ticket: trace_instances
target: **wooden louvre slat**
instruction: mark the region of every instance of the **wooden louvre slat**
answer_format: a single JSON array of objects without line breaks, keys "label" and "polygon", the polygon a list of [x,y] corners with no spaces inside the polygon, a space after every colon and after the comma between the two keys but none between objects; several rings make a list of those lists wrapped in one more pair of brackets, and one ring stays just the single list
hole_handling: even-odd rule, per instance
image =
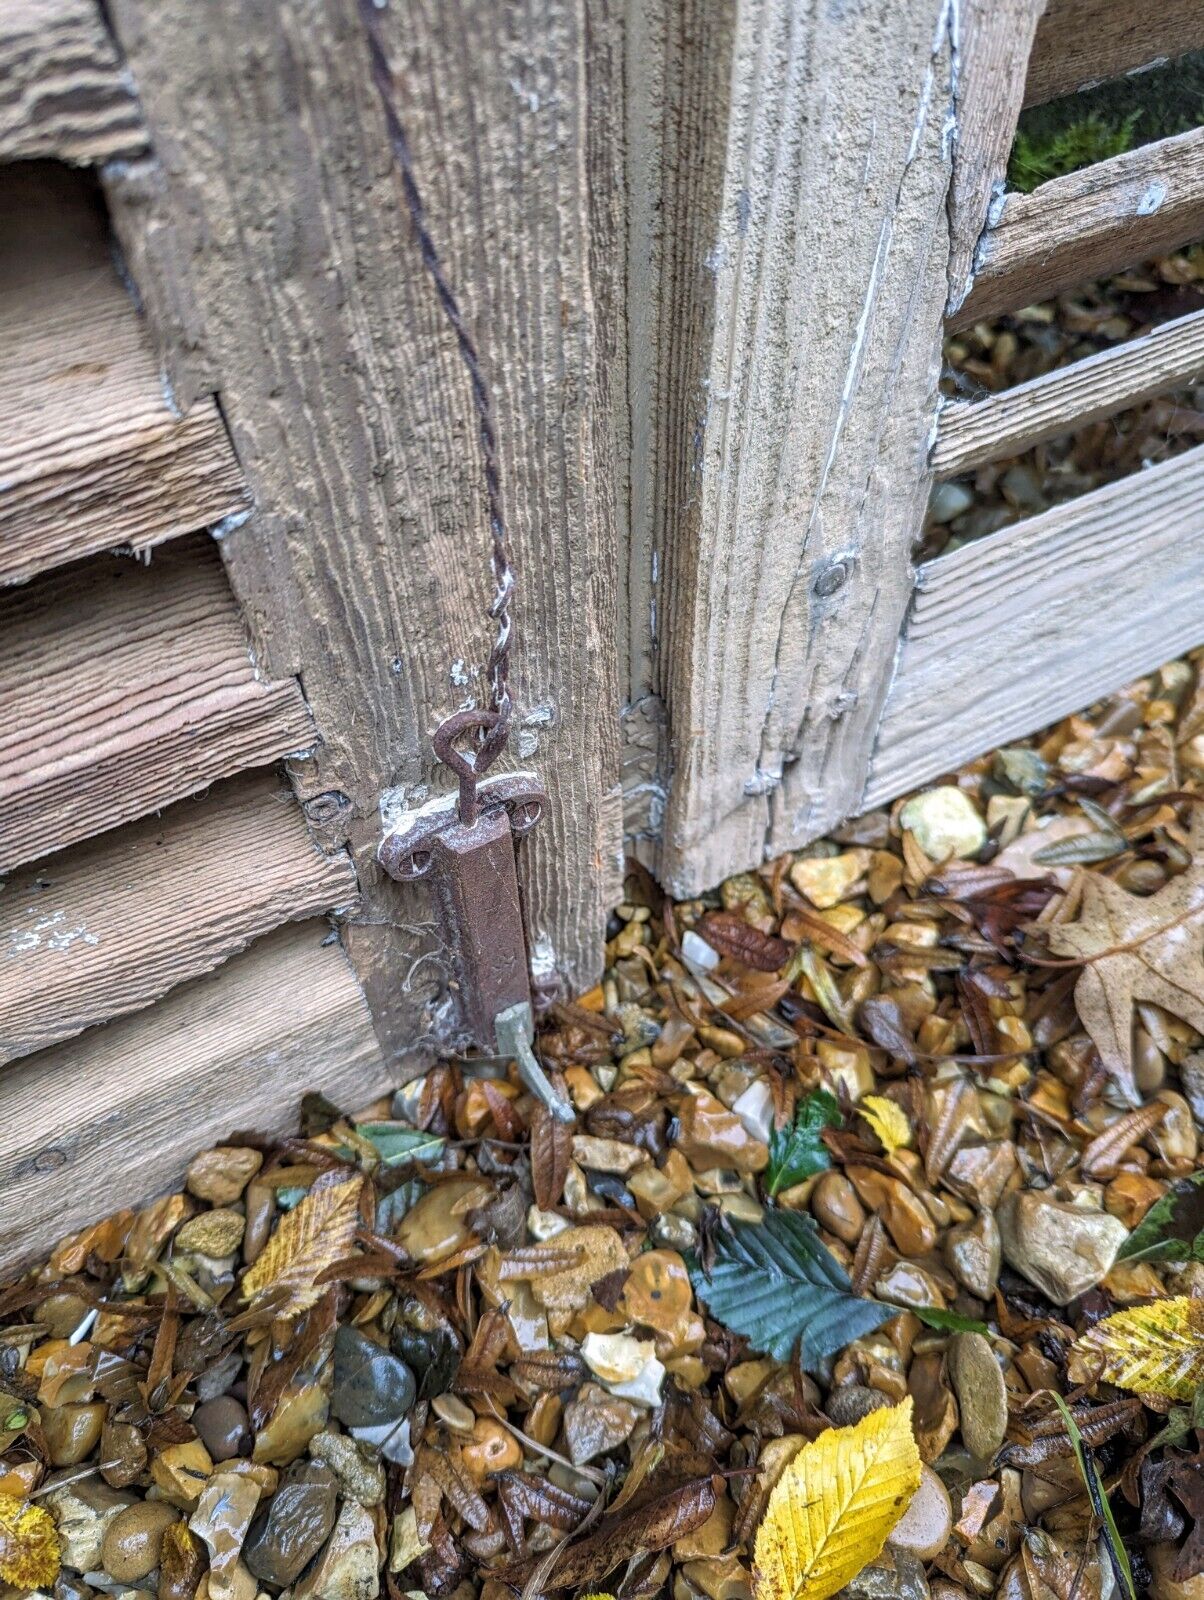
[{"label": "wooden louvre slat", "polygon": [[1028,194],[1008,194],[996,223],[982,239],[973,289],[951,321],[956,328],[1037,302],[1094,277],[1100,277],[1199,237],[1204,231],[1204,127],[1133,150],[1044,184]]},{"label": "wooden louvre slat", "polygon": [[997,395],[978,400],[949,402],[941,412],[932,466],[936,476],[948,477],[983,463],[1002,459],[1069,430],[1109,416],[1191,380],[1204,371],[1204,311],[1160,325],[1144,336],[1043,375]]},{"label": "wooden louvre slat", "polygon": [[145,146],[145,133],[137,103],[104,27],[98,0],[5,0],[0,9],[0,162],[49,157],[72,163],[97,163],[114,157],[136,153]]},{"label": "wooden louvre slat", "polygon": [[1074,501],[973,542],[922,567],[880,730],[863,806],[880,804],[1014,737],[1023,736],[1201,642],[1204,637],[1204,451],[1203,445],[1155,468],[1095,490]]},{"label": "wooden louvre slat", "polygon": [[[86,218],[84,236],[46,239],[49,223],[0,261],[0,583],[20,582],[48,568],[98,551],[125,546],[138,550],[240,513],[248,503],[245,486],[215,402],[206,397],[182,417],[173,412],[142,322],[116,272],[88,234]],[[18,209],[10,201],[0,225]]]},{"label": "wooden louvre slat", "polygon": [[1025,88],[1025,105],[1037,104],[1204,47],[1204,9],[1199,0],[1157,0],[1156,4],[1136,5],[1114,0],[1049,0],[1036,32]]},{"label": "wooden louvre slat", "polygon": [[150,1004],[178,984],[209,971],[282,922],[313,917],[356,898],[356,877],[347,854],[326,857],[312,840],[297,802],[273,771],[230,779],[202,798],[179,803],[160,817],[144,820],[19,871],[6,882],[0,910],[0,1063],[57,1044],[91,1026]]},{"label": "wooden louvre slat", "polygon": [[36,859],[149,813],[242,769],[267,763],[313,744],[310,718],[295,680],[267,682],[258,675],[214,545],[206,536],[192,536],[163,547],[148,564],[108,555],[51,575],[0,600],[0,871]]},{"label": "wooden louvre slat", "polygon": [[272,933],[217,971],[175,991],[158,1004],[0,1071],[0,1270],[44,1253],[66,1234],[123,1206],[143,1203],[179,1182],[193,1154],[241,1130],[277,1134],[295,1129],[302,1092],[316,1089],[351,1111],[388,1088],[389,1079],[361,992],[338,941],[331,942],[326,923],[304,923]]}]

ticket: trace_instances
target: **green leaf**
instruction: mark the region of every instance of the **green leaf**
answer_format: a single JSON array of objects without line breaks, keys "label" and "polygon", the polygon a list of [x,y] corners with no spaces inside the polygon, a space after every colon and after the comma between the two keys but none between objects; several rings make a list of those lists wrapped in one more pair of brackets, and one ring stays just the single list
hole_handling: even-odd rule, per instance
[{"label": "green leaf", "polygon": [[406,1123],[394,1121],[356,1123],[356,1132],[373,1145],[379,1154],[383,1165],[390,1166],[409,1161],[432,1162],[439,1159],[444,1149],[444,1139],[440,1136],[416,1129]]},{"label": "green leaf", "polygon": [[870,1332],[898,1313],[898,1308],[854,1295],[847,1273],[819,1241],[815,1222],[804,1213],[769,1209],[760,1224],[734,1223],[715,1237],[716,1258],[709,1276],[695,1259],[689,1262],[695,1292],[714,1319],[747,1338],[754,1348],[786,1362],[799,1340],[801,1364],[809,1371],[822,1372],[829,1359],[851,1341]]},{"label": "green leaf", "polygon": [[1136,1261],[1204,1259],[1204,1170],[1174,1181],[1167,1193],[1151,1207],[1120,1249],[1118,1259]]},{"label": "green leaf", "polygon": [[772,1131],[769,1144],[769,1159],[765,1183],[766,1192],[772,1196],[831,1166],[830,1156],[821,1138],[822,1128],[838,1126],[841,1120],[839,1105],[834,1096],[826,1090],[816,1088],[797,1106],[794,1124],[788,1129]]},{"label": "green leaf", "polygon": [[1093,1457],[1088,1454],[1075,1419],[1062,1397],[1056,1391],[1050,1390],[1050,1394],[1066,1425],[1081,1474],[1094,1510],[1104,1525],[1104,1537],[1118,1586],[1123,1584],[1129,1600],[1137,1600],[1132,1571],[1127,1552],[1119,1534],[1109,1500],[1105,1492]]},{"label": "green leaf", "polygon": [[983,1322],[946,1309],[924,1306],[896,1306],[897,1311],[909,1310],[929,1327],[943,1331],[966,1332],[977,1332],[989,1337],[989,1330]]}]

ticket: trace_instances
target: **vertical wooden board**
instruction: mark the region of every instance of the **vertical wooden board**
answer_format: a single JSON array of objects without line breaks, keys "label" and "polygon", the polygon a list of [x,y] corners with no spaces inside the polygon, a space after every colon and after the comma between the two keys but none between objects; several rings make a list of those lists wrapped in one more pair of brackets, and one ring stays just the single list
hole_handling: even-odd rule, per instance
[{"label": "vertical wooden board", "polygon": [[[373,861],[382,811],[411,805],[436,781],[428,737],[442,716],[482,694],[481,670],[492,636],[483,614],[491,595],[481,467],[468,382],[404,212],[353,0],[213,0],[116,0],[111,12],[140,94],[164,183],[143,186],[144,226],[180,218],[178,282],[190,279],[226,415],[260,514],[224,542],[227,565],[272,671],[298,670],[325,743],[298,781],[326,843],[351,842],[365,891],[363,918],[347,927],[348,946],[389,1049],[396,1055],[438,1031],[445,956],[428,897],[384,882]],[[501,10],[480,0],[420,0],[383,14],[400,105],[431,227],[494,386],[504,481],[520,576],[514,680],[520,719],[513,756],[538,769],[551,795],[550,814],[522,853],[531,922],[541,953],[574,986],[596,977],[608,902],[617,894],[619,831],[612,437],[597,360],[605,347],[598,307],[613,303],[595,276],[618,265],[593,188],[612,184],[617,62],[605,0],[524,0]]]},{"label": "vertical wooden board", "polygon": [[713,309],[706,369],[693,399],[701,422],[679,470],[690,483],[688,515],[676,520],[661,595],[674,778],[661,866],[669,885],[685,893],[820,834],[858,800],[911,586],[910,545],[926,498],[948,246],[946,202],[950,168],[952,9],[938,0],[871,0],[857,7],[800,6],[787,0],[746,0],[736,11],[718,228],[686,270],[712,274]]}]

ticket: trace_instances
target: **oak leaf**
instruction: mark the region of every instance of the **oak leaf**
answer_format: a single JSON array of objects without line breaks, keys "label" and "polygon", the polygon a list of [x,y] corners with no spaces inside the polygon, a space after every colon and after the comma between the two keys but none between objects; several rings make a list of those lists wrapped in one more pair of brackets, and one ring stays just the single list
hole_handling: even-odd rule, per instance
[{"label": "oak leaf", "polygon": [[912,1130],[906,1114],[894,1101],[884,1096],[868,1095],[862,1098],[857,1107],[858,1112],[868,1124],[888,1154],[909,1145],[912,1137]]},{"label": "oak leaf", "polygon": [[242,1295],[247,1301],[269,1291],[282,1297],[275,1315],[287,1320],[293,1319],[317,1303],[327,1286],[316,1281],[322,1273],[349,1254],[359,1221],[359,1202],[363,1180],[358,1174],[350,1179],[312,1189],[282,1220],[267,1245],[243,1278]]},{"label": "oak leaf", "polygon": [[758,1600],[827,1600],[879,1554],[888,1536],[902,1516],[921,1481],[921,1460],[912,1429],[912,1402],[909,1396],[900,1405],[876,1410],[851,1427],[828,1429],[803,1447],[786,1468],[772,1492],[755,1540],[754,1592]]},{"label": "oak leaf", "polygon": [[51,1589],[59,1573],[61,1545],[54,1519],[46,1509],[8,1494],[0,1494],[0,1579],[22,1592]]},{"label": "oak leaf", "polygon": [[1129,893],[1101,872],[1086,873],[1078,921],[1050,928],[1049,945],[1056,955],[1082,958],[1085,963],[1074,990],[1078,1014],[1096,1046],[1104,1068],[1134,1106],[1141,1100],[1133,1076],[1132,1014],[1135,1001],[1155,1003],[1204,1033],[1204,807],[1195,807],[1190,823],[1191,865],[1153,894],[1142,898]]},{"label": "oak leaf", "polygon": [[1105,1381],[1139,1393],[1159,1395],[1171,1399],[1190,1400],[1204,1377],[1204,1301],[1188,1295],[1127,1308],[1096,1323],[1077,1339],[1070,1353],[1084,1381]]}]

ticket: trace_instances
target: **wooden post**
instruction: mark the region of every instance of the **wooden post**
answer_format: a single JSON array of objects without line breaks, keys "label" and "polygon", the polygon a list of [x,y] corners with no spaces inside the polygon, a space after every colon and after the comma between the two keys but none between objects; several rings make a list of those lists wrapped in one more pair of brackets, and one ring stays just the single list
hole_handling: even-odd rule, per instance
[{"label": "wooden post", "polygon": [[[131,255],[168,280],[177,352],[204,339],[203,369],[211,372],[258,509],[222,543],[228,570],[272,674],[298,673],[324,744],[295,771],[307,814],[327,844],[350,846],[364,890],[363,911],[344,925],[344,939],[392,1058],[455,1031],[437,1002],[447,963],[432,902],[383,878],[373,859],[382,821],[450,783],[434,766],[429,736],[440,719],[468,701],[484,702],[481,670],[492,636],[484,612],[491,596],[481,463],[468,381],[404,211],[353,0],[115,0],[110,12],[142,102],[156,169],[139,171],[120,228],[143,239]],[[596,979],[607,912],[621,890],[613,438],[606,388],[617,251],[614,238],[619,62],[605,0],[533,0],[499,9],[480,0],[414,0],[383,15],[404,120],[433,235],[486,364],[498,416],[504,486],[517,556],[514,764],[536,768],[552,797],[548,817],[520,854],[536,958],[576,987]],[[109,182],[121,209],[122,173]]]}]

